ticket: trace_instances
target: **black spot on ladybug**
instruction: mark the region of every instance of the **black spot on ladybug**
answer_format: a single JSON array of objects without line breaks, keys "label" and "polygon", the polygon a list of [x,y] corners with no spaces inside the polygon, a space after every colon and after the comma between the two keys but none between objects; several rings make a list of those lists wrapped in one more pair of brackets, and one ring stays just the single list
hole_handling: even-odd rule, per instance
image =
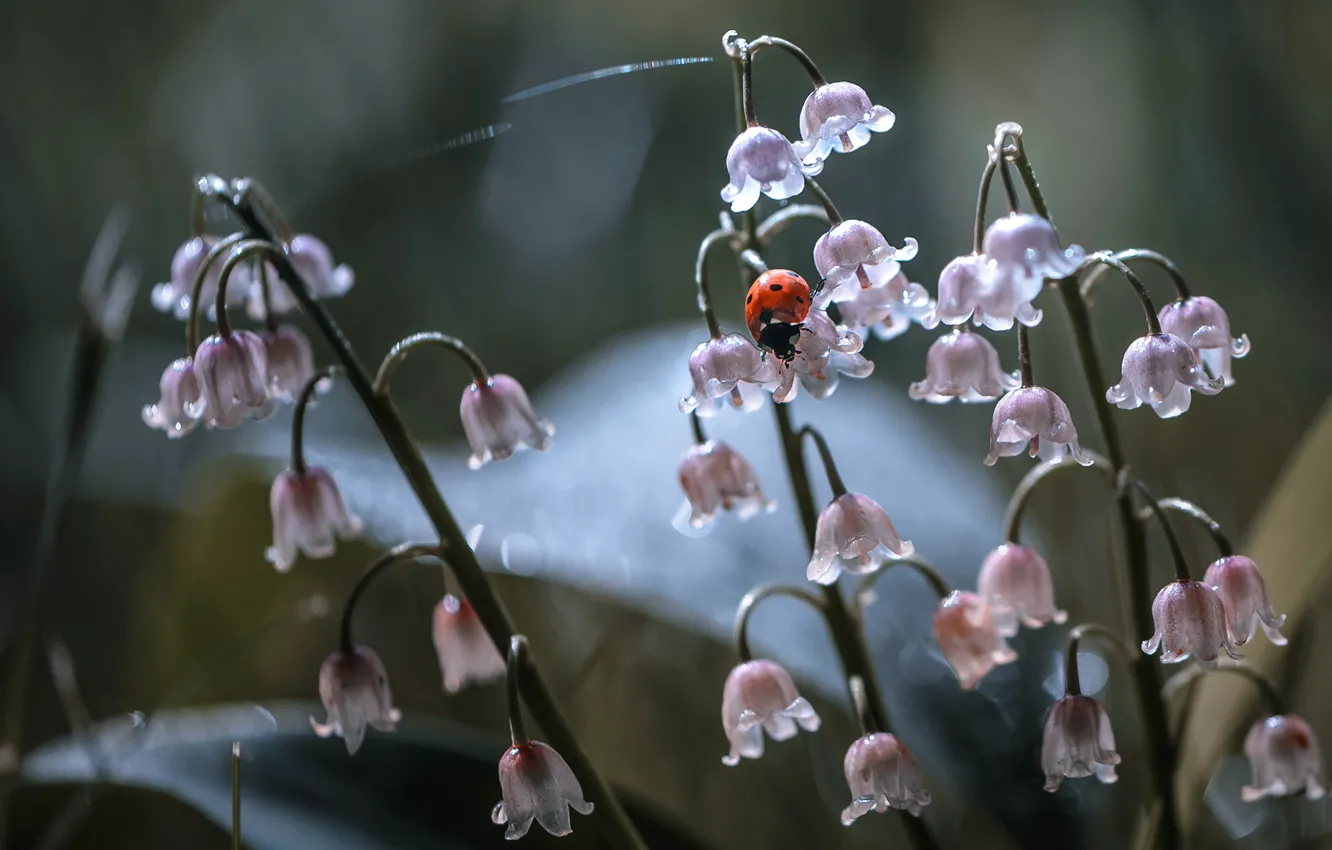
[{"label": "black spot on ladybug", "polygon": [[746,304],[751,303],[753,300],[753,295],[752,293],[747,296],[746,300]]},{"label": "black spot on ladybug", "polygon": [[804,298],[798,295],[796,297],[796,302],[799,303],[804,304]]},{"label": "black spot on ladybug", "polygon": [[782,284],[772,283],[769,287],[771,291],[776,292],[782,291],[784,287]]}]

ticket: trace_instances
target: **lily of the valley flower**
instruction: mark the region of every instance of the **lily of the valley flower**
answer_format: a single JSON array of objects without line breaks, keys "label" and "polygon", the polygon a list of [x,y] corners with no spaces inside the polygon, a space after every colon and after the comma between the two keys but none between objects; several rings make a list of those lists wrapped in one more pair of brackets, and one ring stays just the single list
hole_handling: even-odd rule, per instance
[{"label": "lily of the valley flower", "polygon": [[978,579],[978,594],[990,608],[1001,636],[1010,637],[1017,633],[1019,623],[1030,628],[1038,628],[1052,622],[1060,625],[1068,619],[1066,612],[1055,608],[1053,585],[1049,568],[1042,556],[1032,548],[1012,543],[1005,543],[993,550],[983,562]]},{"label": "lily of the valley flower", "polygon": [[526,834],[534,820],[553,836],[566,836],[572,833],[570,808],[584,815],[591,814],[595,806],[584,798],[580,783],[559,753],[539,740],[512,744],[500,759],[498,773],[503,798],[492,810],[492,822],[498,825],[507,824],[505,839],[517,840]]},{"label": "lily of the valley flower", "polygon": [[798,692],[790,673],[771,660],[758,659],[738,664],[728,675],[723,689],[722,710],[723,727],[731,748],[729,754],[721,759],[725,765],[734,766],[743,758],[760,759],[764,750],[763,731],[774,741],[785,741],[797,734],[797,725],[809,732],[817,731],[821,722],[813,707]]},{"label": "lily of the valley flower", "polygon": [[349,754],[354,754],[362,744],[367,726],[386,732],[394,731],[402,714],[394,707],[386,671],[378,656],[371,648],[361,646],[348,653],[337,651],[329,655],[320,668],[319,693],[327,714],[327,722],[321,725],[311,717],[312,727],[319,737],[341,736],[344,740]]},{"label": "lily of the valley flower", "polygon": [[924,788],[923,774],[915,757],[903,743],[891,733],[873,733],[861,737],[850,746],[844,759],[844,774],[852,796],[852,803],[842,812],[841,822],[848,826],[861,816],[873,811],[884,813],[891,807],[919,816],[923,807],[931,803],[931,795]]},{"label": "lily of the valley flower", "polygon": [[1158,314],[1163,333],[1171,334],[1185,341],[1194,351],[1202,365],[1212,378],[1222,380],[1225,386],[1232,386],[1231,359],[1244,357],[1250,351],[1250,343],[1246,334],[1232,339],[1227,315],[1217,302],[1207,296],[1193,296],[1165,305]]},{"label": "lily of the valley flower", "polygon": [[986,275],[986,284],[980,298],[985,324],[995,330],[1007,330],[1016,320],[1031,327],[1039,322],[1041,314],[1030,305],[1042,289],[1044,280],[1063,278],[1073,273],[1086,257],[1084,250],[1075,244],[1063,249],[1053,224],[1039,216],[1015,212],[996,220],[989,225],[984,236],[982,252],[990,261]]},{"label": "lily of the valley flower", "polygon": [[276,404],[269,392],[270,381],[266,344],[257,334],[246,330],[234,330],[226,335],[212,334],[201,343],[194,357],[194,370],[204,404],[204,420],[209,427],[235,428],[248,418],[263,419],[274,411]]},{"label": "lily of the valley flower", "polygon": [[470,684],[485,684],[505,675],[505,662],[468,601],[447,593],[435,607],[433,619],[433,641],[442,673],[444,689],[449,693],[457,693]]},{"label": "lily of the valley flower", "polygon": [[[683,412],[697,411],[701,416],[717,413],[724,397],[753,388],[744,385],[762,384],[768,376],[762,354],[752,342],[740,334],[732,333],[700,344],[689,357],[689,369],[693,390],[691,394],[680,401],[679,408]],[[742,400],[742,406],[750,407],[755,406]]]},{"label": "lily of the valley flower", "polygon": [[[182,320],[187,319],[190,312],[192,292],[198,274],[209,252],[220,240],[212,235],[204,235],[182,243],[173,256],[169,281],[157,284],[152,290],[151,301],[156,309]],[[208,270],[200,294],[200,311],[212,310],[215,303],[222,264],[221,260],[216,260]],[[237,267],[228,280],[227,301],[229,305],[241,304],[246,299],[250,285],[249,270]]]},{"label": "lily of the valley flower", "polygon": [[1106,393],[1107,400],[1123,409],[1134,409],[1147,402],[1160,418],[1170,418],[1186,412],[1190,405],[1192,389],[1207,395],[1219,393],[1225,384],[1221,378],[1210,378],[1199,364],[1193,349],[1183,340],[1171,334],[1148,334],[1131,343],[1123,357],[1121,382],[1111,387]]},{"label": "lily of the valley flower", "polygon": [[823,510],[818,519],[812,556],[807,569],[807,579],[827,586],[834,583],[842,572],[863,573],[872,571],[889,558],[910,556],[915,550],[912,542],[901,538],[884,509],[868,496],[854,493],[846,493],[836,498]]},{"label": "lily of the valley flower", "polygon": [[1310,800],[1319,800],[1327,794],[1328,784],[1319,744],[1307,722],[1296,715],[1288,714],[1269,717],[1254,724],[1245,738],[1244,751],[1251,764],[1253,783],[1241,789],[1242,799],[1252,803],[1267,796],[1280,797],[1304,792]]},{"label": "lily of the valley flower", "polygon": [[1065,778],[1074,779],[1095,775],[1102,783],[1114,783],[1117,779],[1115,767],[1122,760],[1115,748],[1115,740],[1107,713],[1103,705],[1093,698],[1077,694],[1064,696],[1054,704],[1047,718],[1044,733],[1041,760],[1046,779],[1045,791],[1055,792]]},{"label": "lily of the valley flower", "polygon": [[918,253],[918,242],[908,237],[900,250],[891,246],[879,230],[865,222],[857,220],[846,220],[835,225],[817,240],[813,254],[815,265],[824,280],[824,287],[819,296],[824,304],[828,300],[840,301],[853,299],[857,294],[852,290],[884,285],[900,272],[900,263],[911,260]]},{"label": "lily of the valley flower", "polygon": [[862,147],[869,142],[872,133],[887,132],[895,123],[895,115],[885,107],[873,104],[864,89],[850,82],[833,82],[819,86],[805,99],[800,116],[802,140],[794,145],[797,154],[808,165],[826,159],[831,152],[849,153]]},{"label": "lily of the valley flower", "polygon": [[974,317],[979,325],[985,319],[978,313],[981,303],[981,299],[986,290],[989,272],[989,259],[982,255],[973,253],[952,259],[941,271],[938,282],[936,313],[938,320],[949,325],[962,325]]},{"label": "lily of the valley flower", "polygon": [[[355,275],[351,267],[345,264],[335,264],[331,251],[320,238],[308,234],[298,234],[290,241],[288,257],[292,265],[307,285],[312,296],[318,300],[344,296],[355,284]],[[266,271],[269,283],[269,305],[275,315],[283,315],[297,309],[298,303],[290,288],[270,266]],[[261,280],[255,279],[250,285],[250,294],[247,304],[248,314],[257,321],[265,319],[266,315]]]},{"label": "lily of the valley flower", "polygon": [[1242,646],[1250,640],[1259,625],[1273,645],[1282,646],[1288,642],[1279,630],[1285,621],[1285,615],[1276,615],[1268,598],[1265,583],[1254,562],[1249,557],[1233,555],[1218,559],[1208,566],[1203,582],[1214,588],[1220,596],[1225,612],[1226,627],[1232,643],[1236,646]]},{"label": "lily of the valley flower", "polygon": [[867,289],[849,287],[844,289],[851,297],[840,301],[841,291],[833,298],[838,304],[842,323],[853,333],[870,330],[881,340],[890,340],[904,333],[913,321],[926,328],[936,327],[935,304],[924,287],[909,280],[904,272],[900,271],[883,284]]},{"label": "lily of the valley flower", "polygon": [[775,200],[785,200],[799,194],[804,188],[806,174],[813,176],[822,170],[822,160],[804,166],[789,141],[782,133],[766,127],[756,126],[747,129],[734,140],[727,153],[727,167],[731,182],[721,190],[722,200],[731,204],[731,212],[745,212],[756,204],[761,193]]},{"label": "lily of the valley flower", "polygon": [[1091,465],[1093,461],[1081,449],[1069,410],[1061,398],[1052,391],[1042,387],[1024,387],[1009,392],[997,403],[993,414],[989,453],[984,461],[985,465],[993,465],[999,457],[1012,457],[1029,448],[1030,455],[1049,461],[1060,460],[1068,451],[1080,465]]},{"label": "lily of the valley flower", "polygon": [[337,538],[348,539],[358,536],[362,527],[361,520],[348,512],[335,482],[328,471],[319,467],[309,467],[303,473],[288,469],[276,478],[271,489],[270,502],[274,531],[274,543],[266,552],[266,557],[280,573],[291,569],[300,551],[310,558],[325,558],[334,555]]},{"label": "lily of the valley flower", "polygon": [[1243,658],[1235,649],[1226,629],[1224,607],[1220,596],[1212,587],[1202,582],[1177,580],[1166,585],[1157,595],[1153,603],[1152,610],[1156,630],[1152,637],[1141,644],[1142,650],[1149,656],[1161,648],[1161,662],[1178,664],[1191,656],[1205,669],[1213,669],[1222,650],[1235,661]]},{"label": "lily of the valley flower", "polygon": [[142,419],[149,427],[161,430],[170,438],[180,438],[192,432],[199,423],[205,411],[205,406],[192,358],[177,359],[164,370],[160,383],[160,400],[155,404],[146,404],[142,410]]},{"label": "lily of the valley flower", "polygon": [[962,689],[970,690],[996,666],[1013,662],[1018,656],[1008,645],[999,631],[989,608],[976,594],[964,591],[955,591],[939,603],[934,616],[934,634],[945,658],[957,676]]},{"label": "lily of the valley flower", "polygon": [[864,340],[844,326],[834,324],[824,311],[815,309],[810,311],[802,325],[796,347],[796,356],[788,362],[765,358],[765,369],[775,369],[775,378],[769,378],[770,372],[761,369],[758,375],[762,382],[773,386],[773,401],[785,404],[795,398],[801,384],[815,399],[825,399],[836,390],[839,374],[854,378],[864,378],[873,373],[874,364],[861,354]]},{"label": "lily of the valley flower", "polygon": [[736,449],[724,442],[711,440],[690,447],[679,467],[679,479],[687,499],[676,520],[677,527],[684,524],[696,530],[705,528],[713,522],[719,510],[734,511],[738,519],[745,520],[762,511],[771,513],[777,505],[765,496],[753,467]]},{"label": "lily of the valley flower", "polygon": [[313,351],[308,337],[296,326],[284,324],[271,331],[265,331],[260,334],[265,344],[271,397],[282,402],[293,402],[313,375],[315,369]]},{"label": "lily of the valley flower", "polygon": [[1003,371],[998,354],[993,345],[978,333],[954,330],[939,337],[931,346],[927,354],[926,375],[924,379],[911,385],[908,391],[910,398],[936,403],[946,403],[956,398],[965,403],[989,401],[1018,388],[1021,382],[1017,372],[1008,373]]},{"label": "lily of the valley flower", "polygon": [[468,463],[471,469],[478,469],[489,461],[506,459],[516,451],[528,447],[542,452],[550,446],[554,428],[549,422],[536,417],[525,390],[517,381],[507,375],[495,374],[482,384],[473,381],[464,391],[460,406],[460,414],[466,436],[472,450]]}]

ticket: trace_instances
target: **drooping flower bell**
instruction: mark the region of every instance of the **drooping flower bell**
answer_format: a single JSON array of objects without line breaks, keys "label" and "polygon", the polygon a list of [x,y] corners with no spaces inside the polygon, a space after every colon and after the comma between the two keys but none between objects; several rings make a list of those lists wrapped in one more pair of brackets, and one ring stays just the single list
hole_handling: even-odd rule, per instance
[{"label": "drooping flower bell", "polygon": [[1042,288],[1045,278],[1058,279],[1073,274],[1087,256],[1077,244],[1063,249],[1053,224],[1039,216],[1015,212],[991,222],[984,235],[982,252],[989,260],[985,286],[980,297],[980,309],[986,325],[996,330],[1007,330],[1015,320],[1032,327],[1040,321],[1041,315],[1031,304]]},{"label": "drooping flower bell", "polygon": [[511,745],[500,759],[498,770],[502,799],[492,810],[492,822],[498,825],[508,824],[504,835],[507,840],[516,840],[525,836],[534,820],[551,835],[559,837],[572,834],[570,808],[584,815],[592,814],[595,806],[586,800],[577,778],[559,753],[547,744],[537,741],[527,741]]},{"label": "drooping flower bell", "polygon": [[713,522],[719,509],[734,511],[739,519],[746,520],[760,512],[772,512],[777,505],[765,496],[753,467],[738,451],[725,442],[710,440],[690,447],[679,465],[679,479],[686,498],[675,521],[676,527],[687,526],[695,530],[704,529]]},{"label": "drooping flower bell", "polygon": [[893,248],[877,228],[861,220],[845,220],[835,225],[816,241],[813,254],[815,265],[824,280],[824,287],[819,296],[822,302],[850,300],[856,297],[854,290],[884,285],[900,272],[900,263],[911,260],[918,253],[918,244],[915,239],[907,238],[902,249]]},{"label": "drooping flower bell", "polygon": [[727,167],[731,182],[721,190],[722,200],[731,204],[732,212],[741,213],[749,210],[756,204],[761,193],[775,200],[783,200],[793,197],[803,191],[806,174],[813,176],[822,170],[822,160],[804,166],[789,141],[782,133],[767,127],[753,126],[742,132],[732,143],[727,154]]},{"label": "drooping flower bell", "polygon": [[205,406],[204,421],[210,427],[235,428],[248,418],[263,419],[274,411],[276,403],[269,393],[270,380],[266,346],[262,338],[253,332],[245,330],[233,330],[226,334],[212,334],[201,343],[194,357],[194,371]]},{"label": "drooping flower bell", "polygon": [[279,572],[289,571],[300,552],[313,559],[331,557],[335,551],[337,538],[349,539],[358,535],[362,528],[361,520],[347,511],[337,485],[329,472],[321,467],[309,467],[302,473],[290,468],[280,474],[273,483],[270,495],[270,505],[274,530],[274,543],[264,554]]},{"label": "drooping flower bell", "polygon": [[1268,717],[1255,723],[1247,734],[1243,749],[1251,764],[1253,785],[1243,787],[1241,794],[1245,802],[1254,802],[1267,796],[1277,797],[1305,793],[1311,801],[1327,796],[1328,784],[1320,747],[1309,724],[1297,715],[1287,714]]},{"label": "drooping flower bell", "polygon": [[763,658],[740,663],[729,673],[723,689],[722,712],[723,728],[732,749],[722,760],[725,765],[734,766],[743,758],[758,759],[764,754],[763,731],[774,741],[785,741],[797,734],[797,726],[809,732],[817,731],[821,723],[820,718],[807,700],[800,696],[791,675],[777,663]]},{"label": "drooping flower bell", "polygon": [[910,556],[915,550],[912,542],[901,538],[884,509],[868,496],[855,493],[844,493],[832,500],[819,516],[811,559],[807,569],[807,579],[825,585],[833,584],[844,570],[851,573],[865,573],[873,570],[889,558]]},{"label": "drooping flower bell", "polygon": [[852,796],[851,804],[843,810],[841,817],[843,825],[849,826],[859,817],[873,811],[884,813],[890,808],[904,810],[915,816],[919,816],[923,807],[931,803],[931,795],[924,787],[923,775],[917,760],[907,747],[894,735],[885,733],[873,733],[861,737],[850,746],[844,759],[844,774]]},{"label": "drooping flower bell", "polygon": [[851,294],[850,299],[838,301],[841,322],[852,332],[859,334],[863,331],[872,331],[880,340],[890,340],[904,333],[913,321],[926,328],[937,326],[934,302],[925,288],[918,283],[910,282],[904,272],[898,271],[896,275],[883,284],[867,289],[850,287],[842,290]]},{"label": "drooping flower bell", "polygon": [[1226,627],[1231,641],[1235,646],[1242,646],[1250,640],[1259,624],[1267,637],[1274,645],[1283,646],[1288,642],[1279,630],[1285,621],[1285,615],[1276,615],[1268,598],[1265,583],[1254,562],[1246,556],[1232,555],[1215,560],[1207,569],[1203,582],[1216,590],[1224,606]]},{"label": "drooping flower bell", "polygon": [[1178,664],[1191,656],[1205,669],[1214,669],[1221,651],[1237,661],[1243,658],[1235,649],[1226,629],[1224,607],[1220,596],[1212,587],[1202,582],[1176,580],[1166,585],[1156,596],[1152,607],[1155,629],[1153,636],[1141,644],[1142,650],[1149,656],[1161,648],[1161,662]]},{"label": "drooping flower bell", "polygon": [[1080,465],[1091,465],[1093,461],[1080,447],[1070,413],[1062,399],[1051,390],[1041,387],[1022,387],[1005,394],[996,405],[993,415],[989,453],[984,461],[985,465],[993,465],[999,457],[1012,457],[1029,448],[1030,455],[1049,461],[1059,460],[1068,452]]},{"label": "drooping flower bell", "polygon": [[551,444],[555,428],[547,421],[536,417],[525,390],[515,379],[503,374],[494,374],[482,384],[473,381],[464,391],[460,406],[460,414],[465,433],[472,451],[467,464],[472,470],[478,469],[489,461],[506,459],[516,451],[526,448],[545,451]]},{"label": "drooping flower bell", "polygon": [[1095,699],[1079,694],[1069,694],[1058,700],[1052,707],[1045,724],[1041,760],[1046,779],[1045,791],[1055,792],[1065,778],[1074,779],[1095,776],[1100,782],[1109,784],[1118,780],[1115,768],[1122,760],[1115,748],[1115,740],[1107,713],[1103,705]]},{"label": "drooping flower bell", "polygon": [[924,379],[911,385],[907,392],[912,399],[938,403],[946,403],[956,398],[965,403],[971,403],[994,400],[1007,392],[1017,389],[1021,383],[1018,372],[1007,373],[1002,370],[998,353],[992,344],[978,333],[954,330],[939,337],[931,346],[927,354],[926,375]]},{"label": "drooping flower bell", "polygon": [[344,740],[349,754],[354,754],[362,744],[367,726],[386,732],[393,732],[402,714],[394,707],[386,671],[380,659],[372,649],[362,646],[349,653],[336,651],[329,655],[320,667],[319,693],[327,714],[326,724],[319,724],[312,716],[310,723],[319,737],[341,736]]},{"label": "drooping flower bell", "polygon": [[[815,399],[825,399],[836,390],[839,374],[854,378],[864,378],[873,373],[874,364],[862,355],[863,339],[844,326],[834,324],[824,311],[815,309],[810,311],[803,324],[796,346],[796,356],[789,361],[775,361],[772,357],[765,358],[765,366],[772,367],[775,363],[775,377],[767,381],[773,388],[773,401],[785,404],[795,398],[801,384]],[[761,370],[758,377],[767,379],[767,373]]]},{"label": "drooping flower bell", "polygon": [[192,432],[199,423],[205,412],[205,406],[192,358],[187,357],[173,361],[163,373],[160,383],[160,400],[155,404],[146,404],[142,410],[142,419],[149,427],[161,430],[170,438],[180,438]]},{"label": "drooping flower bell", "polygon": [[1186,412],[1190,405],[1192,389],[1207,395],[1219,393],[1224,385],[1223,379],[1209,377],[1199,364],[1193,349],[1179,337],[1169,334],[1150,334],[1139,338],[1130,344],[1123,357],[1121,382],[1109,388],[1106,393],[1107,400],[1126,410],[1134,409],[1147,402],[1160,418],[1170,418]]},{"label": "drooping flower bell", "polygon": [[1159,312],[1159,321],[1164,333],[1171,334],[1185,341],[1194,351],[1203,367],[1212,378],[1222,380],[1225,386],[1232,386],[1231,359],[1244,357],[1250,351],[1250,343],[1246,334],[1232,339],[1227,315],[1217,302],[1206,296],[1191,296],[1165,305]]},{"label": "drooping flower bell", "polygon": [[[157,284],[152,290],[151,299],[153,306],[160,312],[172,314],[175,318],[183,320],[189,317],[192,293],[197,276],[209,252],[220,240],[215,236],[207,234],[182,243],[173,256],[169,281]],[[213,310],[223,262],[219,259],[213,262],[206,275],[200,294],[200,311]],[[247,297],[250,286],[250,273],[248,269],[237,267],[228,279],[227,304],[233,305],[242,303]]]},{"label": "drooping flower bell", "polygon": [[452,594],[446,594],[435,607],[433,618],[433,641],[443,677],[443,688],[450,694],[457,693],[471,684],[485,684],[503,676],[505,672],[505,662],[468,601]]},{"label": "drooping flower bell", "polygon": [[[344,296],[355,285],[355,273],[347,264],[335,264],[332,254],[326,243],[311,234],[298,234],[291,239],[287,258],[304,281],[315,299],[324,299]],[[269,305],[275,315],[283,315],[297,309],[298,303],[287,282],[281,280],[275,269],[270,266],[264,270],[269,282]],[[262,289],[262,280],[256,275],[251,275],[250,296],[246,306],[249,314],[256,322],[265,319],[266,313]]]},{"label": "drooping flower bell", "polygon": [[973,253],[955,258],[941,270],[938,283],[936,313],[938,320],[949,325],[963,324],[975,317],[977,324],[984,322],[984,317],[977,313],[987,286],[990,267],[989,259],[981,254]]},{"label": "drooping flower bell", "polygon": [[270,397],[288,403],[294,401],[314,374],[315,368],[312,346],[307,336],[298,328],[284,323],[272,331],[262,331],[261,336],[265,344],[268,370]]},{"label": "drooping flower bell", "polygon": [[991,552],[982,564],[978,579],[978,594],[990,608],[1000,634],[1009,638],[1017,633],[1019,624],[1032,628],[1039,628],[1049,623],[1061,624],[1067,620],[1067,612],[1055,608],[1054,593],[1050,571],[1044,558],[1032,548],[1013,543],[1004,543]]},{"label": "drooping flower bell", "polygon": [[1018,658],[999,632],[991,611],[978,595],[966,591],[955,591],[940,602],[934,616],[934,633],[943,655],[957,676],[962,689],[970,690],[996,666],[1013,662]]},{"label": "drooping flower bell", "polygon": [[687,413],[696,411],[701,415],[713,415],[720,408],[723,398],[740,390],[742,384],[761,384],[768,377],[762,353],[750,340],[738,333],[730,333],[699,345],[690,356],[689,369],[693,392],[679,402],[680,411]]},{"label": "drooping flower bell", "polygon": [[895,124],[895,115],[885,107],[873,104],[864,89],[850,82],[833,82],[818,86],[805,100],[800,115],[802,140],[794,145],[797,154],[806,165],[825,160],[831,152],[849,153],[868,144],[872,133],[887,132]]}]

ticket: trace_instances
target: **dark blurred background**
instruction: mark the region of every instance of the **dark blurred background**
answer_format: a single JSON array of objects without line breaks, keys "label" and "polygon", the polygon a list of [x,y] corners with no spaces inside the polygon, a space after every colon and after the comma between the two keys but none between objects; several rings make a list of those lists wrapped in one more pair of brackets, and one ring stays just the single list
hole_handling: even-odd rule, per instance
[{"label": "dark blurred background", "polygon": [[[1266,568],[1275,603],[1314,652],[1328,555],[1319,524],[1267,501],[1332,388],[1323,320],[1332,310],[1324,266],[1332,217],[1332,4],[1230,0],[870,3],[341,0],[126,3],[5,0],[0,6],[0,447],[0,636],[14,632],[52,447],[63,417],[79,275],[109,208],[123,202],[132,219],[123,253],[141,264],[145,284],[102,393],[82,483],[66,517],[42,610],[44,629],[68,644],[90,714],[99,720],[170,705],[247,704],[165,743],[149,768],[125,781],[174,794],[73,791],[79,769],[58,758],[70,724],[42,668],[34,678],[27,743],[57,746],[10,832],[16,846],[226,846],[230,738],[256,736],[246,801],[260,812],[252,846],[494,846],[501,831],[485,822],[503,730],[502,696],[492,688],[445,699],[424,634],[442,580],[426,568],[386,579],[358,620],[388,663],[410,727],[397,739],[375,736],[356,759],[302,731],[302,710],[274,708],[279,700],[310,700],[343,595],[374,550],[360,543],[278,578],[264,561],[267,483],[284,461],[287,418],[170,442],[139,422],[164,365],[181,353],[182,326],[147,303],[187,230],[191,179],[204,171],[260,179],[300,230],[320,235],[357,273],[357,286],[333,310],[369,361],[405,333],[430,327],[463,335],[492,367],[520,378],[558,427],[557,450],[466,474],[455,410],[463,376],[444,360],[404,369],[394,392],[466,524],[486,524],[481,548],[595,754],[675,847],[900,846],[895,816],[841,829],[841,754],[854,732],[824,639],[813,619],[756,619],[829,717],[824,733],[772,748],[762,761],[724,770],[717,713],[729,612],[750,583],[800,577],[803,558],[768,411],[715,426],[754,459],[782,511],[698,542],[671,531],[675,463],[690,438],[673,402],[687,390],[683,357],[704,337],[691,280],[696,243],[716,222],[734,120],[730,69],[719,49],[723,31],[787,36],[805,47],[831,79],[852,79],[899,116],[895,128],[852,156],[833,158],[820,180],[845,214],[922,244],[907,273],[933,290],[939,267],[969,249],[975,188],[995,123],[1018,120],[1063,238],[1090,249],[1148,247],[1173,257],[1197,291],[1217,298],[1254,345],[1232,388],[1168,422],[1143,411],[1118,415],[1134,466],[1159,492],[1197,500],[1240,539],[1287,540],[1283,520],[1304,536]],[[929,594],[903,575],[870,631],[902,734],[924,761],[936,802],[925,817],[950,846],[1128,846],[1147,782],[1130,687],[1113,660],[1106,692],[1125,756],[1124,782],[1041,792],[1037,753],[1059,634],[1025,632],[1015,641],[1024,661],[969,695],[945,679],[928,634]],[[877,372],[820,404],[801,397],[796,412],[828,429],[852,487],[870,492],[953,581],[968,588],[1026,460],[982,467],[990,407],[914,407],[904,400],[933,335],[919,330],[866,348]],[[1030,513],[1070,618],[1122,624],[1105,494],[1075,480],[1036,500]],[[424,534],[422,520],[351,394],[337,391],[311,415],[311,455],[334,468],[377,545]],[[1244,765],[1211,759],[1191,778],[1199,846],[1330,846],[1322,808],[1239,804]],[[1037,377],[1069,401],[1087,447],[1102,446],[1057,302],[1045,295],[1046,320],[1032,335]],[[791,136],[807,86],[799,66],[773,51],[755,63],[758,115]],[[1127,286],[1103,285],[1094,314],[1108,376],[1141,321]],[[572,73],[676,55],[724,60],[613,77],[505,105],[505,96]],[[1297,672],[1283,680],[1319,735],[1332,742],[1325,696]],[[768,257],[810,275],[815,224],[799,224]],[[1326,450],[1301,493],[1281,503],[1327,513]],[[724,323],[739,328],[740,291],[720,262],[714,276]],[[456,135],[498,122],[510,129],[488,142],[425,154]],[[1216,721],[1217,751],[1232,754],[1252,712]],[[81,825],[51,845],[50,822],[82,806]],[[1211,557],[1204,537],[1188,532],[1198,572]],[[1167,280],[1150,276],[1153,293],[1170,298]]]}]

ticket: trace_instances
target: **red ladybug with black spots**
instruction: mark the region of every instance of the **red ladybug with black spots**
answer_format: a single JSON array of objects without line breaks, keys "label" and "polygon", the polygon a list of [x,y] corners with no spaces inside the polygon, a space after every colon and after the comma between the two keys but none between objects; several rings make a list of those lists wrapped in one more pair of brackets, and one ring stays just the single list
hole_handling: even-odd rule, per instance
[{"label": "red ladybug with black spots", "polygon": [[802,323],[808,315],[811,302],[811,288],[802,276],[791,270],[774,269],[763,272],[753,283],[746,298],[745,316],[748,327],[759,347],[772,353],[781,360],[790,361],[797,354],[795,347],[802,329]]}]

